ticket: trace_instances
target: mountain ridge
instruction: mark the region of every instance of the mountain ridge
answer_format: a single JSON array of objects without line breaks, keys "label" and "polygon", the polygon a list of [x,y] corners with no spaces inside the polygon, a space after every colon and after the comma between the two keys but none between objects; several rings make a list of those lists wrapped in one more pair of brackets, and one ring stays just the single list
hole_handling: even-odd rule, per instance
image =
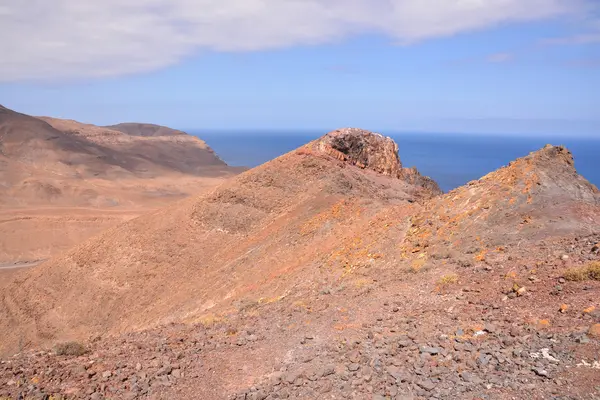
[{"label": "mountain ridge", "polygon": [[[50,345],[59,340],[81,340],[92,353],[60,359],[61,386],[46,378],[44,385],[84,396],[89,391],[105,397],[238,398],[380,398],[399,396],[454,398],[492,396],[503,400],[522,396],[522,387],[514,382],[529,382],[528,393],[533,399],[574,392],[583,396],[595,393],[592,363],[600,345],[593,329],[600,316],[592,307],[600,292],[600,281],[566,281],[568,268],[583,268],[597,260],[600,241],[600,207],[598,190],[577,174],[569,151],[562,147],[546,147],[445,195],[417,171],[404,169],[393,141],[368,131],[350,128],[336,131],[224,182],[214,190],[120,225],[50,261],[17,276],[1,293],[0,329],[7,332],[1,351]],[[54,354],[25,352],[13,359],[26,376],[52,362]],[[81,361],[89,365],[82,379],[69,373]]]}]

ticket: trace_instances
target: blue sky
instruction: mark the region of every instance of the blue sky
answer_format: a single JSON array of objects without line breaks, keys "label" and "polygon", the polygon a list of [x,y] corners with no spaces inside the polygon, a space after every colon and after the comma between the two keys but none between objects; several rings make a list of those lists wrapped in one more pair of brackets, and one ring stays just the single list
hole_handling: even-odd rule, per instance
[{"label": "blue sky", "polygon": [[58,0],[52,9],[40,1],[37,14],[18,5],[0,6],[0,35],[14,39],[0,45],[0,104],[30,114],[69,118],[100,125],[128,121],[151,122],[184,129],[236,130],[253,129],[331,129],[347,125],[377,130],[600,136],[600,13],[596,0],[417,0],[307,0],[303,2],[263,0],[133,0],[126,10],[116,0],[90,6],[71,0]]}]

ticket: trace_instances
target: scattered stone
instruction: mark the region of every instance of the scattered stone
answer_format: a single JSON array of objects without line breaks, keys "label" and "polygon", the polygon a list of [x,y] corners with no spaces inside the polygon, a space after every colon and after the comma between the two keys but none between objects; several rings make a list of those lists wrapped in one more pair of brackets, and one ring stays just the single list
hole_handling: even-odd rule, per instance
[{"label": "scattered stone", "polygon": [[165,365],[157,371],[156,375],[159,376],[167,375],[171,373],[172,369],[173,368],[169,365]]},{"label": "scattered stone", "polygon": [[433,355],[436,355],[440,353],[440,349],[435,347],[431,347],[423,346],[419,348],[419,349],[421,353],[425,353]]},{"label": "scattered stone", "polygon": [[544,348],[540,351],[543,358],[549,360],[549,361],[558,363],[559,361],[558,359],[550,355],[550,351],[549,348]]},{"label": "scattered stone", "polygon": [[360,365],[356,363],[351,363],[353,364],[349,364],[347,368],[348,368],[349,371],[354,372],[359,370],[360,369]]},{"label": "scattered stone", "polygon": [[562,304],[560,307],[560,312],[562,313],[566,313],[569,308],[570,307],[566,304]]},{"label": "scattered stone", "polygon": [[536,367],[537,368],[533,368],[533,372],[534,371],[536,375],[543,377],[548,378],[549,376],[548,372],[542,368]]},{"label": "scattered stone", "polygon": [[481,381],[482,380],[472,373],[467,371],[465,371],[460,374],[460,375],[462,379],[466,382],[472,383],[476,383],[477,384],[481,382]]},{"label": "scattered stone", "polygon": [[586,344],[590,342],[590,340],[588,336],[587,335],[583,335],[581,336],[576,338],[576,342],[580,344]]},{"label": "scattered stone", "polygon": [[295,382],[299,379],[300,379],[303,374],[303,371],[299,370],[295,370],[287,372],[284,376],[282,380],[291,384]]},{"label": "scattered stone", "polygon": [[588,335],[595,338],[599,338],[600,340],[600,323],[598,323],[591,326],[588,331]]},{"label": "scattered stone", "polygon": [[436,388],[436,384],[430,379],[428,379],[421,381],[417,382],[417,385],[423,389],[427,391],[431,391]]}]

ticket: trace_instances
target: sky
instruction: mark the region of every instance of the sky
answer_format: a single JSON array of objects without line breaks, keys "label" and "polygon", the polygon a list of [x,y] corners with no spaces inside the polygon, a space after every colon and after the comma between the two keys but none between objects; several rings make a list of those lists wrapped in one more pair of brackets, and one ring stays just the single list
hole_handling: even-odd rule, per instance
[{"label": "sky", "polygon": [[0,104],[31,115],[46,115],[102,125],[130,121],[155,123],[188,130],[275,130],[331,129],[349,126],[380,130],[526,135],[600,136],[600,0],[109,0],[97,1],[65,0],[0,0]]}]

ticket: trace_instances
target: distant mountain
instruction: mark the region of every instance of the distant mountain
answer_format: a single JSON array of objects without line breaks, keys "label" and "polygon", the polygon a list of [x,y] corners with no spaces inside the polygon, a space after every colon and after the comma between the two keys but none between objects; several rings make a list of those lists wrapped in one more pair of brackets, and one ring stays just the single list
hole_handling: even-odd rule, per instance
[{"label": "distant mountain", "polygon": [[[30,204],[44,205],[71,204],[76,205],[97,204],[97,199],[105,195],[101,186],[108,184],[115,190],[115,183],[126,180],[130,183],[141,179],[140,183],[169,176],[210,177],[229,176],[242,170],[228,167],[203,140],[183,133],[155,136],[136,136],[112,129],[66,120],[44,117],[37,118],[0,107],[0,189],[0,207],[23,206]],[[100,202],[106,204],[122,202],[129,194],[123,193],[119,198]],[[103,185],[92,184],[92,180],[103,180]],[[168,128],[161,128],[158,132],[168,132]]]},{"label": "distant mountain", "polygon": [[137,136],[149,137],[164,136],[170,136],[187,135],[185,132],[158,125],[151,124],[137,123],[123,123],[106,127],[108,128],[122,132],[130,135]]},{"label": "distant mountain", "polygon": [[102,127],[80,123],[76,121],[58,119],[46,117],[39,117],[55,128],[69,134],[84,137],[88,140],[95,143],[157,165],[168,170],[172,170],[187,174],[201,175],[214,174],[214,168],[206,167],[223,167],[227,166],[203,140],[180,131],[161,126],[146,124],[124,124],[107,127]]}]

